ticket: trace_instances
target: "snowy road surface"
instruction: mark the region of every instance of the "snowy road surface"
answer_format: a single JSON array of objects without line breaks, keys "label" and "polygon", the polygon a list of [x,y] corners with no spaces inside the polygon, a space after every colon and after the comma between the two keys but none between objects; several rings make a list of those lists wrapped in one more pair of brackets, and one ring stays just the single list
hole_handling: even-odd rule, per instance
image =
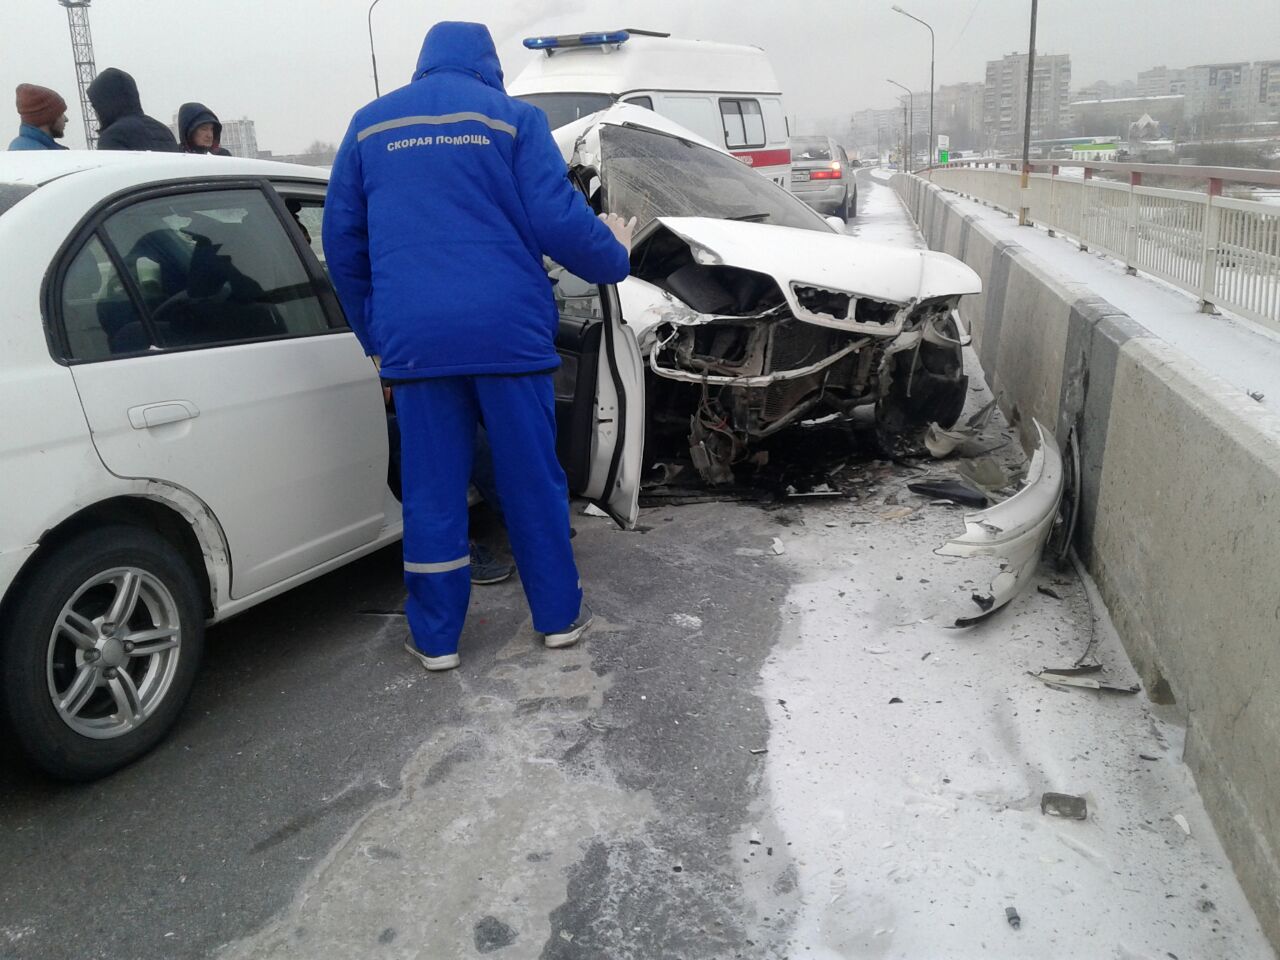
[{"label": "snowy road surface", "polygon": [[[1045,571],[1038,581],[1062,599],[1032,591],[977,629],[946,629],[990,573],[982,561],[937,558],[932,548],[962,529],[961,508],[928,503],[904,488],[909,480],[952,474],[951,464],[865,464],[857,467],[857,500],[709,504],[645,509],[640,533],[620,533],[610,521],[577,515],[575,547],[599,624],[580,648],[549,652],[537,646],[517,582],[476,590],[458,672],[429,677],[401,651],[399,555],[389,550],[216,628],[193,707],[172,737],[143,762],[90,789],[58,788],[16,773],[0,785],[0,957],[47,960],[462,958],[709,960],[713,958],[1088,958],[1092,960],[1263,960],[1271,955],[1230,871],[1180,756],[1182,732],[1143,697],[1046,688],[1026,671],[1072,664],[1091,643],[1110,677],[1127,682],[1131,672],[1101,609],[1094,625],[1085,585],[1072,573]],[[912,239],[893,192],[864,178],[859,233]],[[1045,790],[1084,796],[1088,820],[1054,820],[1039,811]],[[988,398],[975,369],[972,406]]]}]

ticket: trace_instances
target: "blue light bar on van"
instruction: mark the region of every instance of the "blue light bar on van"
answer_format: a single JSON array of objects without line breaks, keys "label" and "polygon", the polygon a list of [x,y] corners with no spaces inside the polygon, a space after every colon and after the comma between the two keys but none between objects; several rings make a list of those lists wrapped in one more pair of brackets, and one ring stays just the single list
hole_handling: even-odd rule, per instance
[{"label": "blue light bar on van", "polygon": [[624,30],[618,31],[525,38],[522,45],[531,50],[550,50],[576,47],[609,45],[623,43],[630,39],[630,34]]}]

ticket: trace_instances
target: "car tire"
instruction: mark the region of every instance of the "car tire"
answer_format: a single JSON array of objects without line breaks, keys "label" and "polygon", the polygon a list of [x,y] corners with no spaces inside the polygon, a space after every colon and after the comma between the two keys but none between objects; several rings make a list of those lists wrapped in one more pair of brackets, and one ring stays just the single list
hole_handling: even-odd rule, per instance
[{"label": "car tire", "polygon": [[851,194],[847,193],[841,213],[842,217],[847,221],[856,218],[857,196],[856,187]]},{"label": "car tire", "polygon": [[174,725],[192,690],[203,650],[204,626],[200,589],[193,572],[171,544],[156,534],[135,526],[115,525],[84,533],[55,549],[22,581],[19,598],[0,625],[0,707],[18,745],[35,766],[54,778],[72,781],[94,780],[134,761],[152,749]]}]

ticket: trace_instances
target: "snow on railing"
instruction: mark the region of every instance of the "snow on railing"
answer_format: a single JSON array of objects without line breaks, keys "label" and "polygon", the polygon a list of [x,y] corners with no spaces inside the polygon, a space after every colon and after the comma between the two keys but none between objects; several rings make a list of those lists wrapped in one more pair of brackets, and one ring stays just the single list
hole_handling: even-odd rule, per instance
[{"label": "snow on railing", "polygon": [[[1219,306],[1280,328],[1280,205],[1222,195],[1226,183],[1280,188],[1280,171],[1182,165],[1032,161],[1027,189],[1021,187],[1018,161],[983,159],[958,161],[921,173],[944,189],[972,197],[1016,215],[1025,208],[1027,220],[1072,238],[1085,250],[1098,250],[1124,262],[1129,272],[1144,271],[1196,295],[1207,313]],[[1179,187],[1146,185],[1143,177]]]}]

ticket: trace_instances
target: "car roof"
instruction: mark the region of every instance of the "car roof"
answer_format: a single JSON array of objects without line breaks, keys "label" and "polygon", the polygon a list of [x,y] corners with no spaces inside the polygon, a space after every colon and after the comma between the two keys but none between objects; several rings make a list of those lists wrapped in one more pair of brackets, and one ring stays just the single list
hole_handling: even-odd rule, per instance
[{"label": "car roof", "polygon": [[65,177],[95,171],[109,171],[119,176],[132,167],[138,183],[209,176],[270,176],[328,180],[328,169],[263,160],[193,154],[116,151],[67,150],[63,151],[17,151],[0,153],[0,183],[40,186]]},{"label": "car roof", "polygon": [[626,42],[617,45],[576,47],[557,50],[552,56],[539,52],[507,87],[512,96],[552,92],[595,92],[619,95],[638,90],[676,90],[779,94],[781,89],[769,59],[761,48],[710,41],[633,34]]}]

